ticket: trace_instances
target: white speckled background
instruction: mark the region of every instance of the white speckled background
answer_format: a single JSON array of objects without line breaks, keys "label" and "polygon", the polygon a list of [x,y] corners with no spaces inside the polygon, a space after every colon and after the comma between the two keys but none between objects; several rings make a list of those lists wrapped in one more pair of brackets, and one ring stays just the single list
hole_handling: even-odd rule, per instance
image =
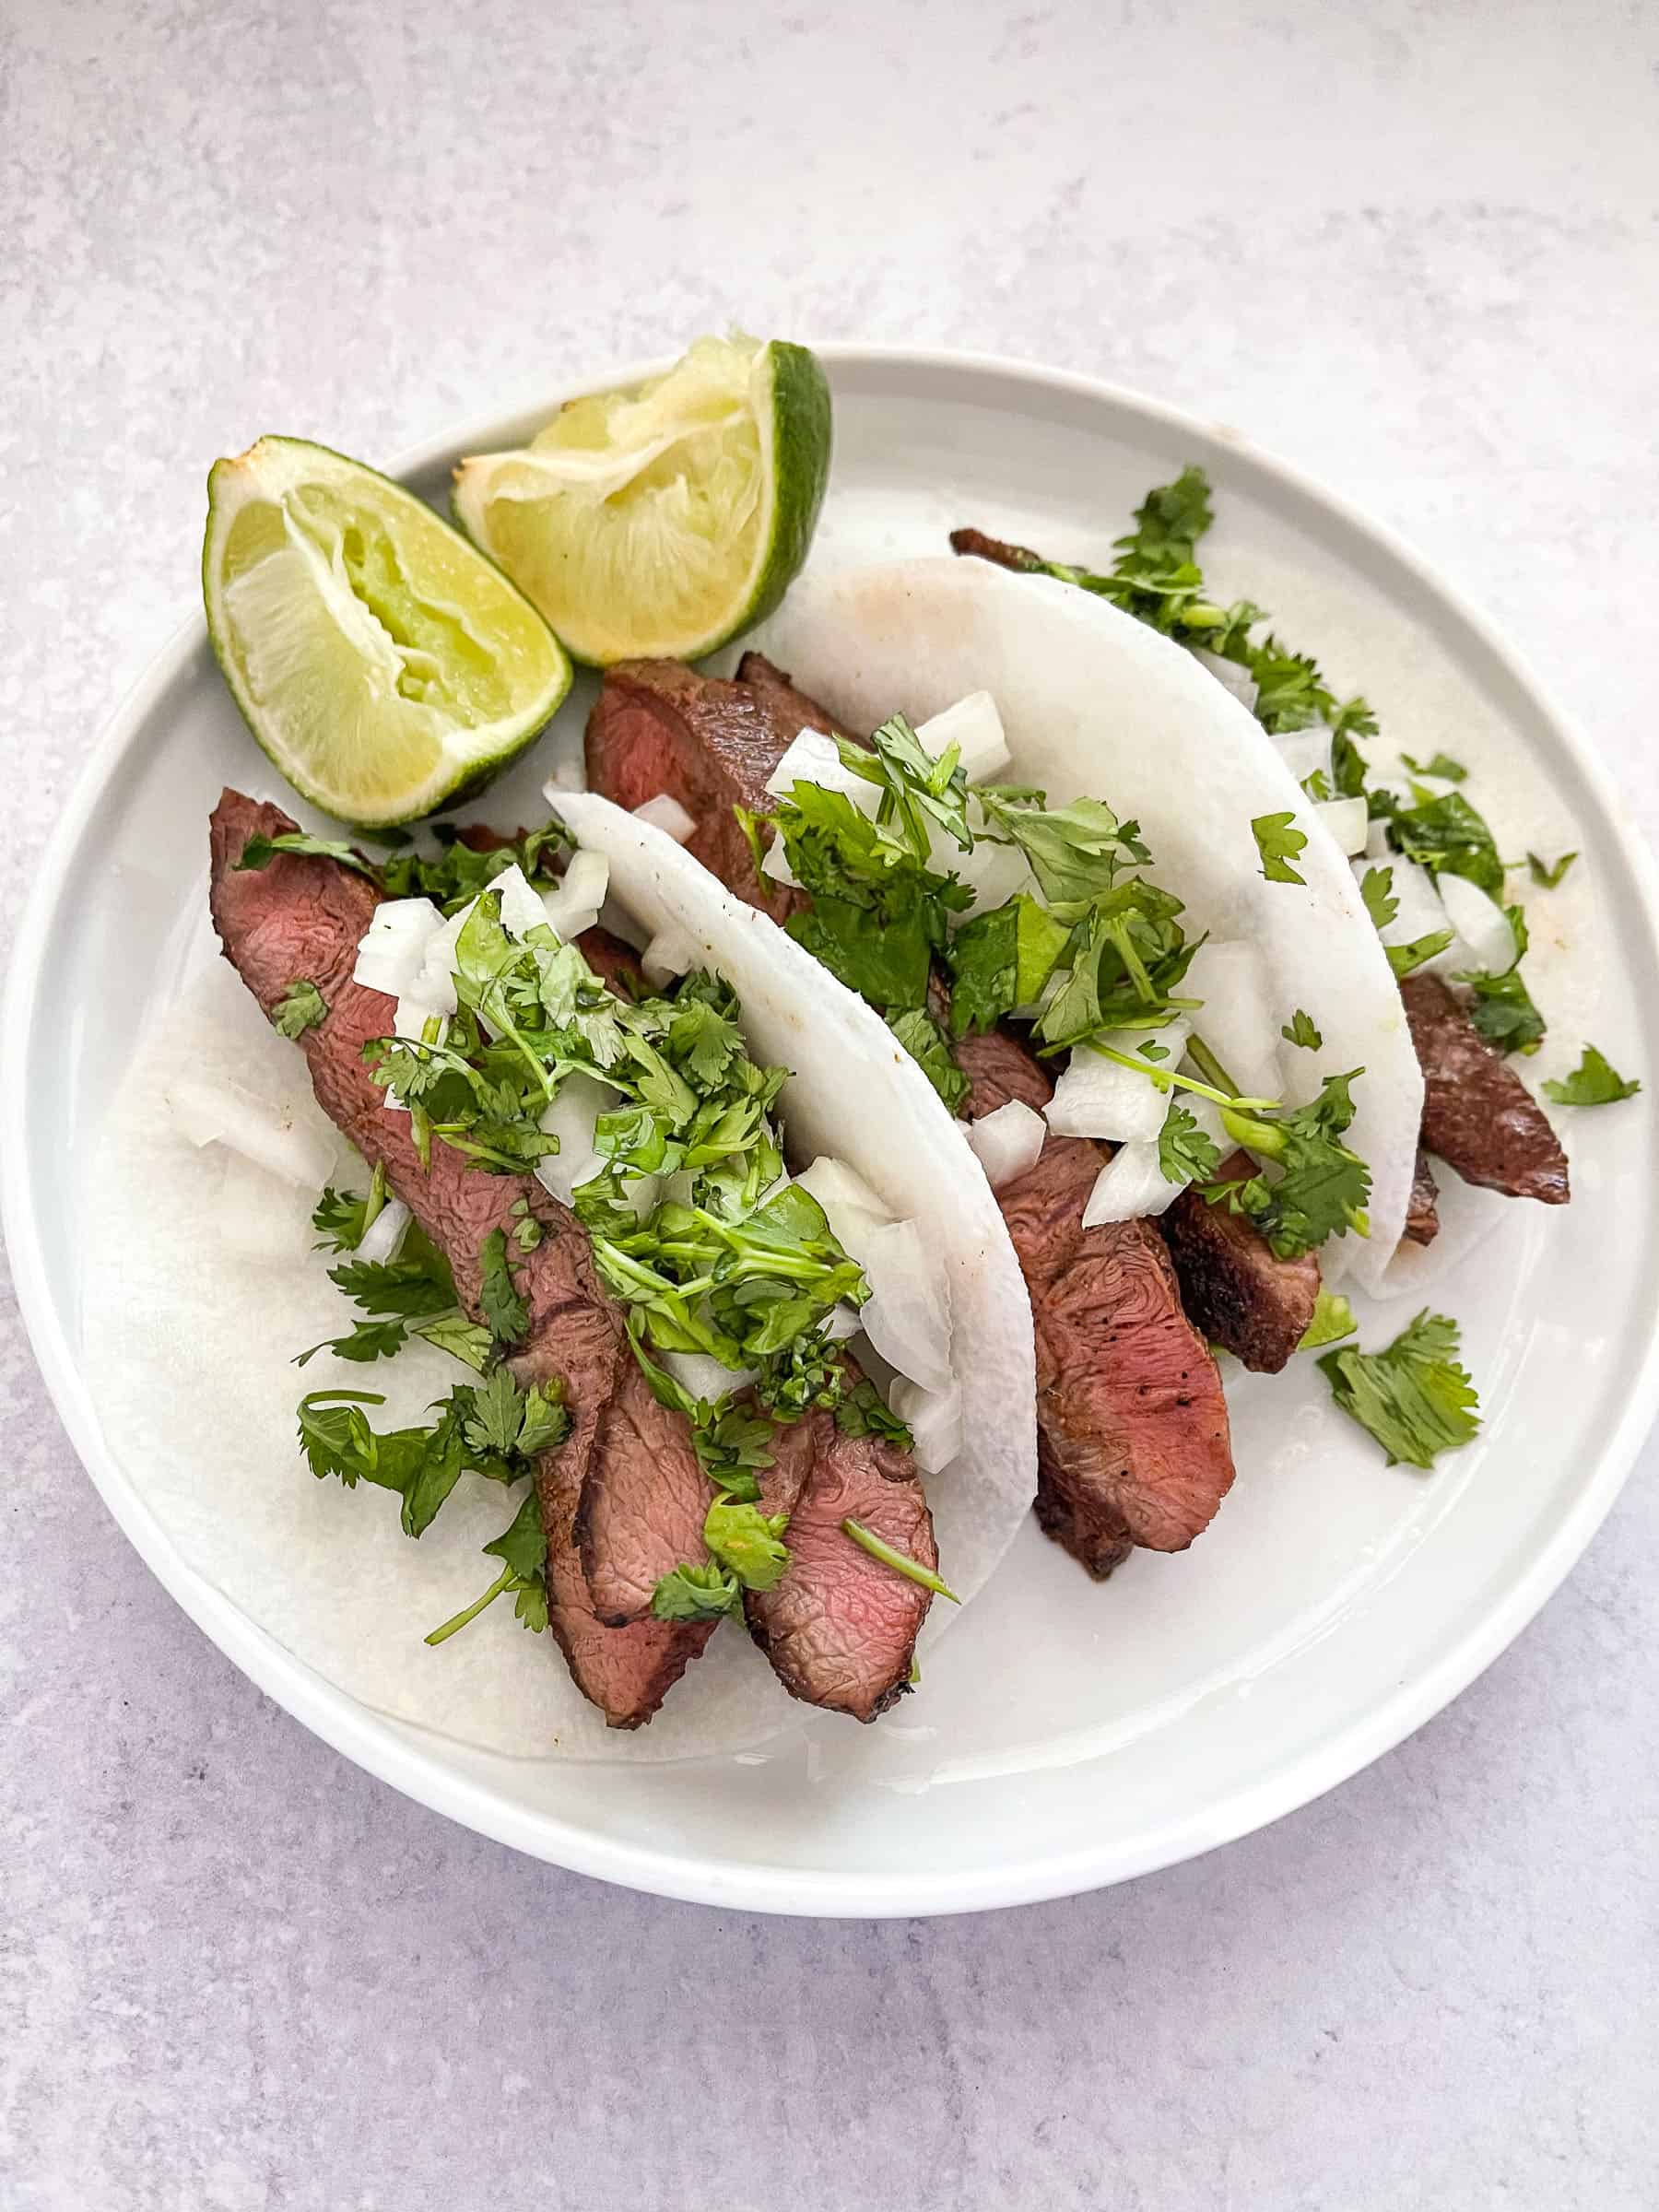
[{"label": "white speckled background", "polygon": [[[1237,424],[1400,528],[1501,622],[1626,775],[1632,813],[1658,831],[1659,18],[1650,4],[1107,5],[942,0],[487,4],[0,0],[0,730],[10,799],[6,931],[94,728],[193,602],[206,467],[264,429],[300,429],[371,457],[735,314],[753,328],[1001,348],[1103,373]],[[1504,1660],[1417,1739],[1322,1803],[1225,1853],[1109,1894],[966,1921],[865,1926],[762,1921],[631,1897],[509,1855],[391,1794],[273,1711],[181,1615],[117,1535],[58,1430],[9,1300],[0,1337],[6,1476],[0,1508],[0,2204],[6,2212],[491,2212],[611,2203],[643,2212],[1060,2207],[1647,2212],[1658,2194],[1659,1521],[1652,1452],[1572,1581]]]}]

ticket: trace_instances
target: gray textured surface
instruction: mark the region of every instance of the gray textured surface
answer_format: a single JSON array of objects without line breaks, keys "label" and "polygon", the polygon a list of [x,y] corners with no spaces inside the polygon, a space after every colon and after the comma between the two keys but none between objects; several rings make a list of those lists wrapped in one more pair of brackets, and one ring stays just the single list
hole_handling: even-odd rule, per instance
[{"label": "gray textured surface", "polygon": [[[1659,627],[1653,622],[1659,337],[1659,30],[1651,6],[1194,8],[847,0],[776,14],[751,5],[236,6],[5,0],[0,23],[0,721],[11,802],[6,926],[92,730],[191,603],[206,463],[266,428],[301,429],[371,456],[712,323],[1018,350],[1107,374],[1236,422],[1405,531],[1502,623],[1628,773],[1631,809],[1659,830]],[[1659,2191],[1653,1974],[1659,1949],[1659,1528],[1653,1452],[1575,1577],[1518,1645],[1445,1716],[1335,1795],[1224,1853],[1111,1894],[967,1922],[865,1927],[762,1922],[633,1898],[512,1857],[384,1792],[265,1704],[176,1610],[115,1533],[60,1433],[9,1306],[0,1341],[6,1469],[1,1640],[0,2204],[9,2212],[297,2212],[347,2206],[958,2206],[1646,2208]]]}]

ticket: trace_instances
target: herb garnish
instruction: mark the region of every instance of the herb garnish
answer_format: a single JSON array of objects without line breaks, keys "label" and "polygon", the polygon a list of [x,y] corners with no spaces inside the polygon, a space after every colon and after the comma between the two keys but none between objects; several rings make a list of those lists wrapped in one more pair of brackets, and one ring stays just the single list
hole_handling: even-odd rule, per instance
[{"label": "herb garnish", "polygon": [[315,982],[308,978],[300,978],[290,982],[281,998],[271,1010],[270,1020],[281,1035],[296,1041],[309,1029],[321,1025],[327,1018],[328,1008]]},{"label": "herb garnish", "polygon": [[1557,1103],[1584,1107],[1615,1102],[1633,1096],[1642,1088],[1640,1080],[1622,1078],[1594,1044],[1585,1044],[1579,1066],[1565,1079],[1548,1079],[1541,1086],[1546,1095]]},{"label": "herb garnish", "polygon": [[1411,774],[1458,783],[1465,780],[1468,771],[1465,766],[1442,751],[1437,751],[1427,763],[1420,762],[1408,753],[1401,753],[1402,761]]},{"label": "herb garnish", "polygon": [[1254,818],[1251,825],[1262,863],[1262,873],[1266,881],[1305,884],[1306,878],[1289,864],[1306,848],[1307,835],[1294,827],[1294,815],[1288,811]]},{"label": "herb garnish", "polygon": [[1336,1404],[1382,1445],[1390,1465],[1405,1463],[1428,1470],[1440,1453],[1465,1445],[1478,1430],[1478,1399],[1466,1371],[1458,1362],[1460,1333],[1455,1321],[1423,1309],[1392,1344],[1376,1355],[1351,1349],[1325,1353],[1318,1363],[1329,1381]]},{"label": "herb garnish", "polygon": [[1566,852],[1552,863],[1547,863],[1529,850],[1525,856],[1532,880],[1538,888],[1552,888],[1559,886],[1579,855],[1577,850]]},{"label": "herb garnish", "polygon": [[1323,1035],[1309,1015],[1299,1007],[1293,1013],[1289,1022],[1281,1026],[1280,1034],[1289,1043],[1301,1048],[1317,1051],[1323,1047]]},{"label": "herb garnish", "polygon": [[870,1556],[901,1575],[958,1605],[962,1601],[937,1574],[910,1555],[896,1548],[865,1524],[848,1516],[841,1522],[841,1532]]}]

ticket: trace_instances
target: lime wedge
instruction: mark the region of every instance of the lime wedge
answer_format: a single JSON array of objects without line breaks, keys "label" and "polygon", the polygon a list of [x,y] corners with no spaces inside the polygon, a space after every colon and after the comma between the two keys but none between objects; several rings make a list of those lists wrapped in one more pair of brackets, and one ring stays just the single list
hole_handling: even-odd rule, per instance
[{"label": "lime wedge", "polygon": [[636,388],[594,395],[568,404],[525,449],[465,459],[455,473],[454,511],[464,528],[539,608],[577,661],[602,665],[630,657],[700,658],[773,609],[805,561],[823,498],[831,452],[830,388],[816,357],[799,346],[737,336],[700,339],[670,371]]},{"label": "lime wedge", "polygon": [[365,827],[403,824],[483,787],[532,741],[564,699],[572,672],[556,640],[518,591],[420,500],[367,467],[307,441],[265,436],[237,459],[220,459],[211,470],[202,577],[208,629],[222,672],[254,737],[294,788],[335,817]]}]

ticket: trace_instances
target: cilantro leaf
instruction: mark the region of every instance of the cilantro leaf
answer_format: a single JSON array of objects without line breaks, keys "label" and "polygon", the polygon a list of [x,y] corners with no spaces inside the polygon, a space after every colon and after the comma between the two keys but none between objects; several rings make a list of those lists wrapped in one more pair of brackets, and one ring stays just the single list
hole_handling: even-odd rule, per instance
[{"label": "cilantro leaf", "polygon": [[369,1314],[379,1316],[394,1315],[405,1320],[443,1312],[459,1303],[453,1277],[446,1259],[413,1223],[406,1233],[398,1258],[384,1262],[347,1261],[329,1271],[331,1281]]},{"label": "cilantro leaf", "polygon": [[1466,1371],[1457,1362],[1461,1335],[1455,1321],[1423,1309],[1385,1350],[1373,1355],[1352,1349],[1324,1353],[1318,1363],[1329,1381],[1336,1405],[1382,1443],[1390,1465],[1404,1463],[1430,1470],[1438,1453],[1467,1444],[1478,1430],[1478,1399]]},{"label": "cilantro leaf", "polygon": [[1262,863],[1262,875],[1269,881],[1304,885],[1305,879],[1289,863],[1302,852],[1307,842],[1306,834],[1294,827],[1294,814],[1287,811],[1253,818],[1251,824]]},{"label": "cilantro leaf", "polygon": [[1434,872],[1461,875],[1496,898],[1501,897],[1504,872],[1489,826],[1461,793],[1455,791],[1394,813],[1389,822],[1388,838],[1394,849]]},{"label": "cilantro leaf", "polygon": [[717,1498],[708,1508],[702,1535],[711,1554],[747,1589],[763,1591],[773,1587],[788,1570],[792,1555],[782,1540],[789,1520],[787,1514],[763,1515],[756,1503]]},{"label": "cilantro leaf", "polygon": [[273,1026],[286,1038],[296,1040],[311,1028],[320,1026],[327,1018],[328,1008],[315,982],[309,979],[300,978],[289,982],[282,997],[272,1009],[270,1018]]},{"label": "cilantro leaf", "polygon": [[535,1633],[547,1629],[548,1617],[546,1574],[547,1542],[535,1492],[529,1490],[513,1519],[502,1535],[483,1547],[485,1554],[503,1560],[502,1573],[477,1600],[426,1636],[427,1645],[441,1644],[483,1612],[499,1595],[515,1594],[515,1618]]},{"label": "cilantro leaf", "polygon": [[1212,1182],[1204,1188],[1205,1198],[1250,1218],[1278,1257],[1290,1259],[1316,1247],[1333,1234],[1369,1232],[1364,1209],[1370,1194],[1371,1177],[1367,1164],[1340,1141],[1354,1115],[1350,1086],[1364,1070],[1327,1077],[1318,1097],[1300,1109],[1253,1112],[1224,1106],[1221,1118],[1235,1142],[1279,1167],[1277,1182],[1259,1174],[1242,1182]]},{"label": "cilantro leaf", "polygon": [[653,1596],[652,1614],[657,1619],[666,1621],[701,1621],[723,1618],[741,1609],[742,1587],[735,1576],[715,1560],[700,1566],[682,1564],[659,1579]]},{"label": "cilantro leaf", "polygon": [[303,1395],[297,1410],[300,1441],[312,1475],[321,1480],[335,1475],[347,1488],[354,1488],[359,1479],[382,1482],[377,1438],[361,1408],[384,1404],[383,1394],[348,1391],[324,1390]]},{"label": "cilantro leaf", "polygon": [[1633,1096],[1642,1088],[1640,1080],[1621,1078],[1594,1044],[1585,1044],[1579,1066],[1567,1078],[1547,1080],[1542,1087],[1546,1095],[1558,1103],[1575,1106],[1591,1106],[1615,1102]]},{"label": "cilantro leaf", "polygon": [[972,917],[956,934],[945,954],[952,976],[951,1030],[954,1036],[984,1033],[1014,1008],[1035,1006],[1072,934],[1038,900],[1022,892],[998,907]]},{"label": "cilantro leaf", "polygon": [[1280,1035],[1288,1041],[1301,1048],[1317,1051],[1322,1048],[1324,1040],[1321,1032],[1311,1018],[1304,1010],[1298,1008],[1293,1012],[1290,1022],[1281,1026]]},{"label": "cilantro leaf", "polygon": [[953,1116],[966,1099],[971,1087],[952,1055],[949,1041],[933,1014],[924,1007],[907,1009],[888,1018],[895,1037],[922,1069]]},{"label": "cilantro leaf", "polygon": [[1427,763],[1420,762],[1408,753],[1402,753],[1401,758],[1406,767],[1412,774],[1431,777],[1439,780],[1460,783],[1466,778],[1467,771],[1464,765],[1442,751],[1438,751]]},{"label": "cilantro leaf", "polygon": [[1398,899],[1393,895],[1394,869],[1390,866],[1368,868],[1362,879],[1360,887],[1362,901],[1374,927],[1380,932],[1396,918],[1398,912]]},{"label": "cilantro leaf", "polygon": [[1088,899],[1112,888],[1124,865],[1144,865],[1151,857],[1134,821],[1122,822],[1103,801],[1082,796],[1061,808],[1048,809],[1041,792],[1020,793],[1003,786],[984,785],[973,789],[994,841],[1017,844],[1030,864],[1046,899],[1052,902]]},{"label": "cilantro leaf", "polygon": [[1198,1124],[1193,1113],[1172,1098],[1158,1140],[1159,1168],[1166,1181],[1181,1184],[1205,1181],[1214,1175],[1220,1158],[1218,1147]]},{"label": "cilantro leaf", "polygon": [[383,1164],[376,1163],[368,1193],[361,1195],[325,1185],[311,1218],[322,1241],[315,1249],[355,1250],[375,1218],[381,1213],[386,1201],[387,1181]]},{"label": "cilantro leaf", "polygon": [[1532,880],[1538,888],[1552,888],[1558,887],[1580,854],[1576,850],[1566,852],[1552,863],[1547,863],[1529,850],[1525,855]]},{"label": "cilantro leaf", "polygon": [[1358,1324],[1348,1300],[1340,1294],[1332,1292],[1322,1285],[1317,1294],[1312,1320],[1296,1347],[1298,1351],[1314,1349],[1343,1339],[1357,1333]]},{"label": "cilantro leaf", "polygon": [[1072,1045],[1103,1030],[1156,1028],[1194,1003],[1175,995],[1202,940],[1188,941],[1176,917],[1182,912],[1182,901],[1142,878],[1131,877],[1091,901],[1075,930],[1068,948],[1069,972],[1037,1022],[1037,1035],[1054,1048]]},{"label": "cilantro leaf", "polygon": [[913,1439],[908,1426],[889,1409],[872,1382],[865,1378],[841,1397],[835,1409],[835,1421],[841,1431],[853,1437],[877,1436],[908,1450],[913,1448]]},{"label": "cilantro leaf", "polygon": [[1473,995],[1468,1015],[1477,1032],[1502,1053],[1535,1053],[1547,1029],[1519,971],[1528,947],[1529,935],[1524,909],[1516,903],[1503,909],[1511,929],[1513,950],[1509,968],[1500,971],[1460,971],[1456,980],[1469,986]]},{"label": "cilantro leaf", "polygon": [[303,832],[294,831],[270,836],[258,834],[248,840],[235,866],[235,872],[264,870],[279,853],[327,858],[349,868],[378,884],[381,872],[347,843],[318,838]]},{"label": "cilantro leaf", "polygon": [[1454,932],[1450,926],[1443,926],[1406,944],[1395,944],[1384,947],[1392,971],[1401,981],[1446,949],[1453,941]]},{"label": "cilantro leaf", "polygon": [[500,1228],[488,1232],[480,1244],[481,1278],[479,1291],[479,1304],[491,1335],[500,1344],[513,1345],[522,1341],[528,1328],[528,1309],[514,1282],[508,1259],[505,1234]]}]

